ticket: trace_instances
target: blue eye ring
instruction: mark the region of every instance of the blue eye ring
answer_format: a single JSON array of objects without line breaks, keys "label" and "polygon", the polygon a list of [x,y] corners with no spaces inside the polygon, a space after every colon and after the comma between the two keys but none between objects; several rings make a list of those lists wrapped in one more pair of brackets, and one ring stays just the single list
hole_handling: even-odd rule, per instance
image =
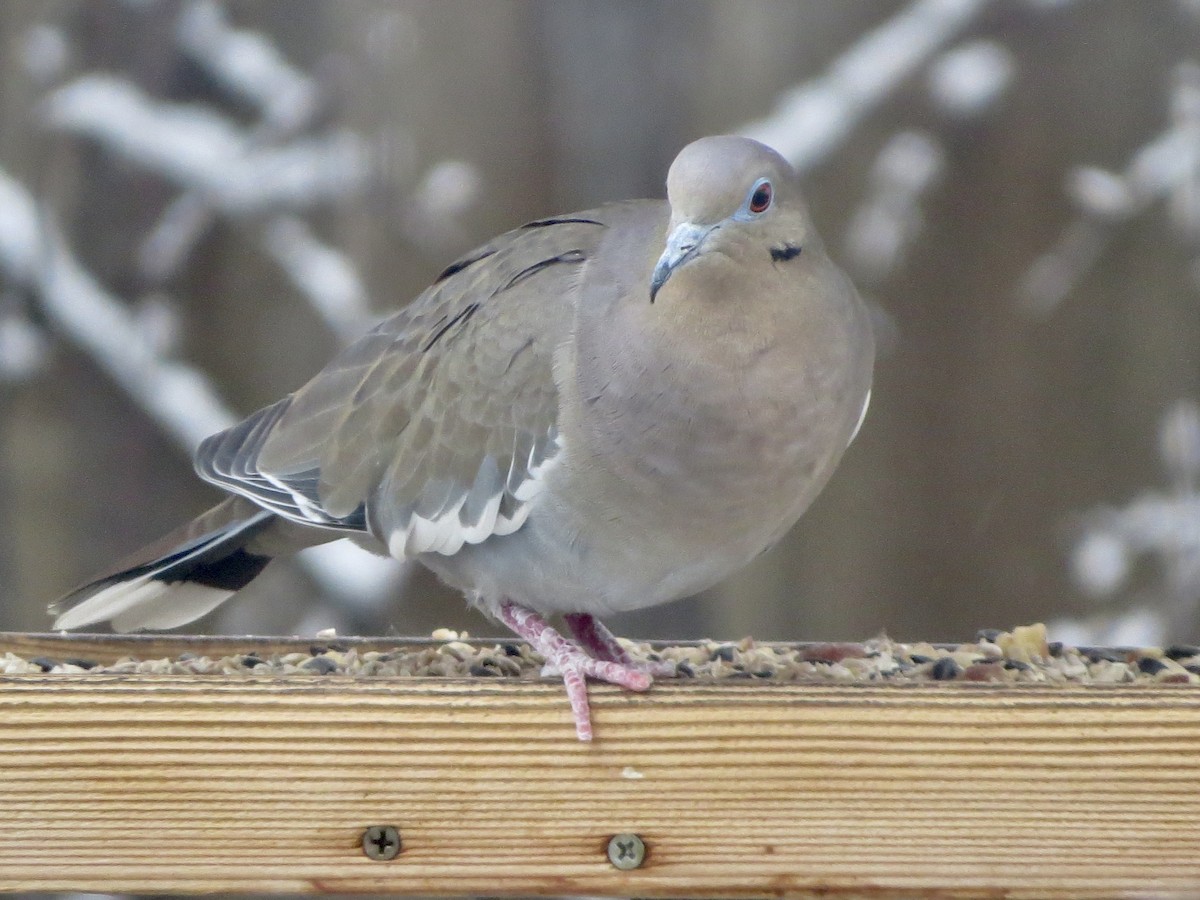
[{"label": "blue eye ring", "polygon": [[746,209],[753,215],[760,215],[768,210],[772,204],[774,195],[773,186],[768,178],[760,178],[751,189],[746,202]]}]

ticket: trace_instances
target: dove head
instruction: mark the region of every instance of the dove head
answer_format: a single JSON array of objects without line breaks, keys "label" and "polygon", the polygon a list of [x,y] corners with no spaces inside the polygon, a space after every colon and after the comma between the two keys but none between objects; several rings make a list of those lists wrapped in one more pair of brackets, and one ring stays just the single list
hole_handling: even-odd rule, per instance
[{"label": "dove head", "polygon": [[671,215],[665,248],[654,269],[650,287],[651,302],[677,270],[718,253],[752,262],[756,251],[761,257],[760,263],[783,262],[798,256],[811,232],[807,211],[797,191],[795,170],[774,150],[748,138],[728,135],[703,138],[684,147],[668,172],[667,189]]}]

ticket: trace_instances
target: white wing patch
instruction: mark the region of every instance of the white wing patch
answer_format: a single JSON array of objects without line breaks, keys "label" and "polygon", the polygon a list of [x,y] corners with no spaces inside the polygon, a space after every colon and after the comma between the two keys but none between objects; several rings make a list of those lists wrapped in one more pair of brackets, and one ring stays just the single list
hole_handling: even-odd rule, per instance
[{"label": "white wing patch", "polygon": [[859,417],[848,443],[852,443],[861,428],[867,414],[871,398],[871,389],[869,388],[865,397]]},{"label": "white wing patch", "polygon": [[556,433],[552,439],[531,449],[528,458],[513,458],[506,477],[499,482],[499,488],[484,500],[480,509],[474,515],[464,516],[464,510],[470,505],[471,493],[465,495],[436,516],[411,515],[404,526],[393,530],[387,539],[389,554],[401,560],[418,554],[431,552],[446,555],[457,553],[464,544],[477,544],[494,535],[501,536],[515,532],[524,524],[536,499],[544,488],[547,474],[560,462],[561,440]]}]

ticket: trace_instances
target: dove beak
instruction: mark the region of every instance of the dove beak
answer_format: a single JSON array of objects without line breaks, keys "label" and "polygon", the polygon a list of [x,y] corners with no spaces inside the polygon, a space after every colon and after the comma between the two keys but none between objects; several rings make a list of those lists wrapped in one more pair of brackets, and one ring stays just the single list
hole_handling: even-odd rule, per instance
[{"label": "dove beak", "polygon": [[653,271],[650,286],[650,300],[652,304],[658,292],[678,267],[698,255],[701,246],[706,237],[714,230],[715,226],[703,226],[688,222],[683,222],[674,228],[668,237],[666,246]]}]

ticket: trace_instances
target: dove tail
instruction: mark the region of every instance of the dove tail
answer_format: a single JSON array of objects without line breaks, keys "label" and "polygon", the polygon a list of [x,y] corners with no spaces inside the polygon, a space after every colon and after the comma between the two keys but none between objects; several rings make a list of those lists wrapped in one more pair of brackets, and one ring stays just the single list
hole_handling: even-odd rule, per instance
[{"label": "dove tail", "polygon": [[277,516],[240,498],[231,498],[129,558],[114,571],[86,583],[50,606],[50,612],[56,615],[54,629],[74,629],[108,620],[117,631],[173,628],[195,620],[219,605],[256,577],[272,558],[247,547]]}]

